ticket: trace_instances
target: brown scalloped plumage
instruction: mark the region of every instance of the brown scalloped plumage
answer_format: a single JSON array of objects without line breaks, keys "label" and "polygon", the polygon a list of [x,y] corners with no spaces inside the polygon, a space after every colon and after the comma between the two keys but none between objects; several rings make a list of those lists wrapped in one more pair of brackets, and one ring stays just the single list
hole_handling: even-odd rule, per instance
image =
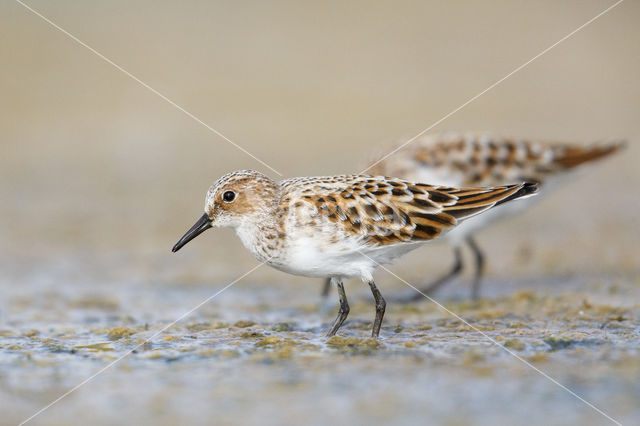
[{"label": "brown scalloped plumage", "polygon": [[467,185],[489,186],[524,180],[542,182],[549,178],[587,163],[596,161],[620,150],[627,144],[623,141],[606,142],[588,146],[572,144],[524,140],[478,134],[468,134],[464,135],[448,134],[441,135],[435,134],[417,140],[371,167],[369,173],[397,176],[413,179],[419,176],[418,169],[422,167],[432,170],[442,176],[451,176],[453,182],[463,182]]},{"label": "brown scalloped plumage", "polygon": [[503,202],[534,193],[537,188],[535,184],[520,184],[486,188],[456,188],[418,184],[394,178],[359,175],[292,179],[281,182],[283,191],[279,208],[298,217],[298,226],[313,225],[318,226],[324,220],[334,223],[343,234],[359,238],[364,245],[383,245],[430,240],[437,237],[443,232],[456,226],[459,221],[488,209]]}]

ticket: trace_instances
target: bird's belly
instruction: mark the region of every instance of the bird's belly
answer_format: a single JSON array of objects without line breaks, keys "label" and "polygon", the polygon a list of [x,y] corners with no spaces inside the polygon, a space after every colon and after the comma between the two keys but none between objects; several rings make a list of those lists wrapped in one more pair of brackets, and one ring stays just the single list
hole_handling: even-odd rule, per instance
[{"label": "bird's belly", "polygon": [[316,259],[305,259],[302,261],[294,258],[288,262],[275,263],[271,265],[275,268],[284,272],[296,275],[310,277],[342,277],[346,278],[363,276],[363,271],[369,271],[376,267],[369,260],[361,256],[359,259],[352,256],[333,256],[331,257],[319,257]]},{"label": "bird's belly", "polygon": [[416,248],[421,244],[410,243],[398,244],[391,246],[366,247],[354,242],[345,242],[330,244],[322,243],[312,239],[299,241],[295,244],[290,245],[287,251],[286,260],[272,264],[275,268],[292,274],[310,277],[340,277],[347,278],[351,277],[368,278],[379,265],[389,263],[398,257]]},{"label": "bird's belly", "polygon": [[287,241],[286,249],[282,256],[274,262],[269,264],[275,268],[292,274],[310,277],[361,277],[372,271],[375,267],[375,263],[359,253],[360,245],[354,240],[329,241],[321,236],[298,236]]}]

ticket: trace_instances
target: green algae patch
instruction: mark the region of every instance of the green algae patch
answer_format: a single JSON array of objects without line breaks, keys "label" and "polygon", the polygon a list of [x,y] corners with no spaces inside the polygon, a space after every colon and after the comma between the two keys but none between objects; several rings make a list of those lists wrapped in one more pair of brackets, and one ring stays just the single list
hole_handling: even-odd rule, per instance
[{"label": "green algae patch", "polygon": [[510,298],[515,301],[519,301],[534,302],[539,299],[538,298],[537,296],[533,291],[529,290],[522,290],[517,292],[513,295]]},{"label": "green algae patch", "polygon": [[48,352],[55,353],[61,353],[68,352],[73,353],[76,351],[72,349],[70,350],[64,345],[60,342],[53,339],[46,339],[42,342],[43,344],[43,349],[47,350]]},{"label": "green algae patch", "polygon": [[23,336],[31,338],[33,338],[39,335],[39,331],[34,329],[32,329],[23,333]]},{"label": "green algae patch", "polygon": [[109,339],[112,340],[118,340],[123,338],[127,338],[137,333],[136,331],[130,328],[126,327],[117,327],[110,329],[107,334]]},{"label": "green algae patch", "polygon": [[274,351],[272,354],[272,358],[275,360],[282,360],[291,359],[293,351],[292,347],[284,347]]},{"label": "green algae patch", "polygon": [[250,360],[268,364],[274,363],[279,361],[288,360],[292,359],[293,351],[292,347],[286,347],[277,348],[272,351],[267,351],[259,352],[252,354],[249,358]]},{"label": "green algae patch", "polygon": [[486,359],[486,355],[474,349],[475,350],[469,350],[465,351],[462,355],[462,364],[465,366],[475,366],[480,363],[484,362]]},{"label": "green algae patch", "polygon": [[300,343],[296,342],[296,340],[288,338],[283,338],[279,336],[269,336],[262,339],[255,343],[255,347],[268,347],[282,349],[289,348],[289,349],[295,346],[300,346]]},{"label": "green algae patch", "polygon": [[556,337],[552,336],[547,338],[543,339],[543,342],[550,346],[550,351],[556,351],[569,348],[576,346],[592,346],[601,345],[604,341],[593,339],[577,339],[569,337]]},{"label": "green algae patch", "polygon": [[224,321],[206,321],[202,322],[192,323],[185,326],[186,329],[191,332],[199,332],[224,328],[230,327],[228,323]]},{"label": "green algae patch", "polygon": [[157,360],[174,361],[179,358],[175,355],[170,353],[165,350],[161,349],[157,349],[144,353],[141,358],[149,360]]},{"label": "green algae patch", "polygon": [[492,325],[485,325],[475,324],[469,325],[465,324],[459,326],[455,328],[455,331],[460,332],[469,332],[474,331],[472,332],[485,331],[492,331],[496,329],[496,327]]},{"label": "green algae patch", "polygon": [[255,325],[257,324],[253,321],[240,320],[233,324],[234,327],[241,328],[245,328],[250,327]]},{"label": "green algae patch", "polygon": [[113,351],[114,349],[109,342],[100,342],[98,343],[91,344],[85,345],[80,345],[74,346],[74,349],[87,349],[91,351],[101,352],[104,351]]},{"label": "green algae patch", "polygon": [[295,327],[291,324],[286,322],[282,322],[280,323],[274,324],[271,328],[272,331],[281,332],[286,332],[293,331]]},{"label": "green algae patch", "polygon": [[439,327],[443,327],[450,328],[459,327],[462,323],[462,322],[456,319],[450,320],[452,319],[442,318],[438,320],[437,319],[436,325]]},{"label": "green algae patch", "polygon": [[619,322],[626,321],[627,319],[625,316],[621,315],[611,315],[607,318],[611,321],[615,321]]},{"label": "green algae patch", "polygon": [[372,338],[363,338],[349,337],[333,336],[326,341],[327,346],[340,350],[341,352],[357,354],[370,354],[382,346],[382,345],[379,341]]},{"label": "green algae patch", "polygon": [[260,347],[274,346],[282,343],[286,341],[283,339],[277,336],[268,336],[270,337],[266,337],[255,343],[255,346]]},{"label": "green algae patch", "polygon": [[280,336],[268,336],[255,343],[255,348],[260,348],[265,350],[254,353],[251,358],[260,362],[271,363],[286,360],[290,360],[293,356],[294,350],[299,353],[301,349],[306,349],[317,350],[317,347],[307,344],[300,344],[294,339],[288,338],[284,338]]},{"label": "green algae patch", "polygon": [[199,332],[211,329],[213,325],[209,322],[197,322],[199,323],[195,323],[187,324],[185,327],[188,331],[193,332]]},{"label": "green algae patch", "polygon": [[238,337],[245,339],[252,338],[259,338],[264,337],[264,333],[258,330],[248,330],[241,333],[240,333]]},{"label": "green algae patch", "polygon": [[481,365],[483,366],[475,366],[471,368],[471,372],[476,376],[481,377],[492,377],[494,374],[495,369],[489,366]]},{"label": "green algae patch", "polygon": [[568,348],[576,344],[578,342],[575,340],[570,338],[560,337],[552,337],[554,336],[543,339],[544,343],[550,346],[550,351],[555,351]]},{"label": "green algae patch", "polygon": [[521,340],[513,338],[511,339],[507,339],[503,344],[505,347],[519,351],[523,350],[525,347],[525,345]]},{"label": "green algae patch", "polygon": [[526,358],[529,362],[538,363],[546,362],[548,360],[549,356],[548,354],[543,352],[539,352],[539,353],[534,354]]}]

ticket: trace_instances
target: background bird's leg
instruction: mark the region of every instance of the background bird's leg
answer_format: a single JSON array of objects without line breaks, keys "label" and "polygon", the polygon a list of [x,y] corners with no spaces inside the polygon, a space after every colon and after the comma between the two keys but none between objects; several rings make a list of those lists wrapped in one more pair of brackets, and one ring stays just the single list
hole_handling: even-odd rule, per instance
[{"label": "background bird's leg", "polygon": [[326,298],[329,295],[331,286],[331,278],[327,278],[324,283],[324,285],[321,294],[322,298]]},{"label": "background bird's leg", "polygon": [[485,258],[483,253],[473,238],[472,236],[467,237],[467,242],[469,246],[473,252],[475,257],[476,268],[472,285],[472,289],[471,296],[473,300],[477,300],[479,296],[481,280],[484,273]]},{"label": "background bird's leg", "polygon": [[372,337],[376,339],[378,338],[382,322],[386,307],[386,302],[372,279],[368,283],[371,289],[372,293],[374,297],[376,310],[376,315],[372,331]]},{"label": "background bird's leg", "polygon": [[345,320],[349,314],[350,308],[347,300],[345,291],[343,285],[342,280],[337,278],[329,278],[329,284],[332,280],[336,285],[338,290],[340,305],[337,316],[330,330],[326,336],[329,337],[334,336]]},{"label": "background bird's leg", "polygon": [[462,256],[460,247],[454,247],[455,262],[451,270],[446,274],[440,278],[426,286],[420,289],[421,293],[414,293],[409,298],[399,301],[404,303],[417,301],[425,299],[424,298],[423,294],[433,294],[436,290],[455,277],[462,271],[463,267]]}]

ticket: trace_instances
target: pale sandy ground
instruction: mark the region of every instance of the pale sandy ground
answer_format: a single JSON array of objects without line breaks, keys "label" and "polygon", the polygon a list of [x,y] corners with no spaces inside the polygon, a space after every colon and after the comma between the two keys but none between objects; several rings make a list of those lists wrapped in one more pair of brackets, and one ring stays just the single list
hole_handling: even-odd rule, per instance
[{"label": "pale sandy ground", "polygon": [[[210,231],[173,256],[169,248],[201,213],[204,191],[217,176],[237,168],[253,168],[278,176],[12,2],[0,5],[0,200],[0,423],[16,424],[256,265],[229,230]],[[32,5],[287,176],[356,172],[373,146],[417,133],[608,6],[604,1],[455,3],[412,2],[372,6],[368,1],[306,6],[284,2],[234,6],[208,3],[120,2],[88,3],[31,1]],[[319,303],[319,281],[287,275],[262,267],[37,418],[32,424],[119,424],[296,423],[579,424],[611,424],[603,416],[433,304],[390,305],[379,346],[366,339],[374,311],[366,288],[356,281],[346,283],[354,307],[340,339],[327,342],[321,335],[335,314]],[[573,178],[523,216],[479,234],[490,260],[484,300],[466,304],[468,276],[435,296],[485,333],[625,425],[640,422],[640,288],[639,149],[640,75],[638,3],[628,1],[438,126],[435,130],[489,130],[510,135],[587,142],[620,136],[631,140],[627,151]],[[433,243],[393,265],[393,271],[416,285],[444,271],[451,261],[447,247]],[[407,286],[381,271],[377,280],[387,298],[409,292]]]}]

